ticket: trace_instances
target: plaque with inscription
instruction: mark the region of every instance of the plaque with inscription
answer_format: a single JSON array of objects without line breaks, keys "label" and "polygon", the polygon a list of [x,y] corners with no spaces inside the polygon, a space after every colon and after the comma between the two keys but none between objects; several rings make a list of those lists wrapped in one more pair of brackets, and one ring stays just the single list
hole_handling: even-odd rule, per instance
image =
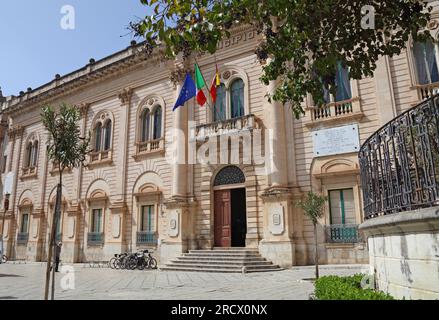
[{"label": "plaque with inscription", "polygon": [[358,152],[360,147],[359,134],[358,125],[356,124],[313,131],[312,134],[313,138],[314,156],[317,157],[347,153]]}]

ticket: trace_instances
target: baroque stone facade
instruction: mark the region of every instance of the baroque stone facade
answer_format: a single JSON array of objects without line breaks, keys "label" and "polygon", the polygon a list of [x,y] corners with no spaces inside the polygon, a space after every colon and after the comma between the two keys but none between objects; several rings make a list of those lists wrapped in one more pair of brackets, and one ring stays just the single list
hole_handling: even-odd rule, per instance
[{"label": "baroque stone facade", "polygon": [[[367,249],[358,232],[358,225],[363,221],[357,153],[353,151],[321,156],[313,149],[313,136],[321,130],[356,124],[360,143],[382,125],[424,98],[437,84],[420,80],[415,53],[411,42],[400,56],[380,58],[375,77],[348,81],[342,93],[343,99],[328,96],[328,105],[317,109],[310,98],[304,103],[306,114],[296,120],[289,107],[267,101],[265,95],[275,90],[275,81],[266,87],[259,80],[262,70],[253,53],[260,35],[250,28],[240,27],[233,32],[231,38],[222,42],[216,55],[205,55],[196,59],[209,85],[218,64],[222,84],[217,104],[201,107],[192,100],[184,106],[172,111],[182,84],[180,61],[162,61],[159,54],[145,56],[139,43],[99,61],[92,61],[82,69],[55,79],[42,87],[2,100],[2,148],[1,201],[4,214],[3,236],[7,256],[13,258],[44,262],[58,178],[56,165],[49,161],[45,152],[47,137],[40,118],[40,106],[65,102],[78,106],[82,116],[80,124],[83,135],[91,131],[93,152],[88,156],[87,165],[67,172],[64,177],[62,218],[56,237],[63,242],[62,260],[74,262],[109,259],[113,254],[148,247],[155,247],[162,264],[190,249],[207,249],[218,246],[242,246],[258,249],[263,256],[284,267],[313,263],[314,240],[312,223],[295,204],[311,190],[330,196],[317,232],[321,263],[364,263],[368,261]],[[200,157],[218,161],[190,161]],[[431,30],[435,37],[438,30],[434,25]],[[339,69],[341,77],[348,71]],[[3,207],[8,198],[8,211]],[[184,158],[184,162],[171,161]]]}]

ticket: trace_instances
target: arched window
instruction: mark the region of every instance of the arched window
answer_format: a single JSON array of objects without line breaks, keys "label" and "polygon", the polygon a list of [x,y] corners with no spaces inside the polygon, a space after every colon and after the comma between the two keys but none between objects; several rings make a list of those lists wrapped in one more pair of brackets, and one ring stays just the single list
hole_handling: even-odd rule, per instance
[{"label": "arched window", "polygon": [[233,184],[240,184],[245,183],[245,176],[241,169],[239,167],[235,166],[227,166],[219,171],[215,178],[214,182],[214,186],[228,185]]},{"label": "arched window", "polygon": [[25,167],[27,168],[31,166],[32,160],[32,153],[33,149],[32,146],[32,142],[30,142],[27,144],[26,151],[26,158]]},{"label": "arched window", "polygon": [[145,142],[150,140],[149,137],[150,137],[149,132],[150,134],[150,113],[149,109],[145,109],[142,114],[141,121],[142,126],[141,129],[141,142]]},{"label": "arched window", "polygon": [[31,150],[31,158],[30,165],[31,167],[35,167],[37,166],[38,152],[38,141],[34,141],[33,146]]},{"label": "arched window", "polygon": [[418,84],[424,85],[432,83],[439,82],[439,75],[437,58],[435,46],[432,42],[428,41],[429,42],[415,42],[413,46],[413,51],[418,82]]},{"label": "arched window", "polygon": [[232,82],[230,90],[231,98],[231,117],[234,118],[243,116],[245,112],[244,111],[244,83],[242,79],[237,79]]},{"label": "arched window", "polygon": [[154,122],[153,139],[156,140],[161,138],[162,134],[162,108],[159,106],[157,106],[154,112],[153,116]]},{"label": "arched window", "polygon": [[217,89],[217,96],[216,101],[214,107],[214,112],[213,119],[214,117],[214,122],[219,121],[224,121],[226,118],[226,88],[224,84],[222,83]]},{"label": "arched window", "polygon": [[94,151],[97,152],[101,151],[102,135],[102,124],[99,122],[96,126],[94,132],[94,136],[95,142],[94,147]]},{"label": "arched window", "polygon": [[107,151],[111,149],[111,137],[112,121],[110,120],[108,120],[105,125],[104,132],[105,132],[104,143],[104,151]]}]

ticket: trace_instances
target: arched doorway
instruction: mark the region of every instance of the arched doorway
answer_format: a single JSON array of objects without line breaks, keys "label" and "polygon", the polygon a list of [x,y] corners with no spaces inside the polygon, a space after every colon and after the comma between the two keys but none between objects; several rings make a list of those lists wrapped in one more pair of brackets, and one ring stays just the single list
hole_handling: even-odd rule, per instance
[{"label": "arched doorway", "polygon": [[237,166],[229,166],[220,170],[216,176],[213,184],[214,196],[214,247],[245,247],[246,243],[245,244],[247,229],[246,199],[245,178],[244,173]]}]

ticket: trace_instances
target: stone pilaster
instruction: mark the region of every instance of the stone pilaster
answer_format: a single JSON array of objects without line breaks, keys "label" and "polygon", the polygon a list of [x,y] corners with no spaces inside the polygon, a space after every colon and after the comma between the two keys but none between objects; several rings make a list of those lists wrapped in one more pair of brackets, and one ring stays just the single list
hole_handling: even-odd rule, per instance
[{"label": "stone pilaster", "polygon": [[[194,224],[195,210],[196,202],[192,195],[192,191],[188,189],[188,177],[190,166],[188,163],[188,154],[187,145],[189,136],[188,125],[188,119],[189,115],[187,102],[186,105],[178,108],[173,112],[173,125],[174,133],[172,142],[175,148],[175,161],[172,166],[172,181],[171,198],[165,201],[167,230],[164,237],[160,239],[160,245],[161,263],[165,263],[171,259],[190,249],[196,249]],[[185,68],[174,65],[173,79],[175,80],[175,101],[177,100],[183,85],[181,84],[185,75]]]},{"label": "stone pilaster", "polygon": [[117,154],[117,163],[121,170],[118,170],[117,180],[118,180],[121,187],[120,192],[122,193],[119,197],[120,200],[126,202],[126,183],[128,155],[129,119],[131,103],[133,92],[132,88],[126,88],[119,93],[119,97],[121,104],[121,108],[119,114],[119,119],[120,126],[117,149],[115,151]]},{"label": "stone pilaster", "polygon": [[380,120],[380,124],[383,125],[395,118],[397,114],[396,109],[395,97],[393,87],[390,66],[389,57],[385,56],[380,58],[377,62],[377,67],[374,74],[374,77],[376,85],[376,100],[377,104],[376,106],[379,116]]},{"label": "stone pilaster", "polygon": [[[9,235],[8,240],[5,246],[7,256],[11,258],[15,258],[14,243],[16,239],[17,223],[17,214],[16,210],[17,204],[16,205],[17,198],[16,194],[17,192],[18,178],[20,174],[20,169],[19,165],[21,160],[22,152],[23,135],[24,129],[21,125],[17,125],[10,130],[9,134],[12,140],[13,140],[12,145],[13,147],[11,151],[10,171],[14,172],[12,191],[10,198],[10,211],[9,215],[12,217],[9,220]],[[18,151],[16,153],[15,147],[17,143],[18,147]],[[16,155],[16,160],[12,162],[12,160]]]}]

